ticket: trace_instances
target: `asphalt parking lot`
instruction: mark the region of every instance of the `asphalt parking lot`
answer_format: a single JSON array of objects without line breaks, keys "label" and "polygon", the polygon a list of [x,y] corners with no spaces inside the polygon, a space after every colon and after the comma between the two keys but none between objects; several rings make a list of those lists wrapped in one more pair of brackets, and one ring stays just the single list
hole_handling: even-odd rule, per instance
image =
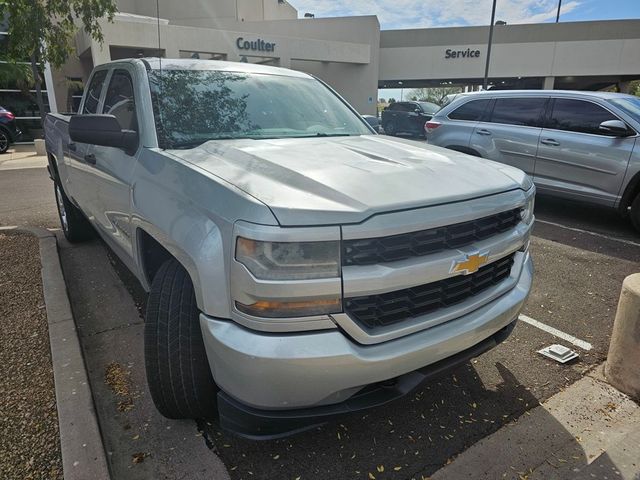
[{"label": "asphalt parking lot", "polygon": [[[86,359],[103,434],[115,478],[191,478],[218,468],[212,451],[219,456],[233,479],[259,479],[426,478],[463,450],[582,377],[605,358],[621,284],[624,277],[637,271],[640,263],[640,235],[613,212],[540,196],[536,204],[537,220],[531,247],[536,269],[534,288],[523,313],[546,326],[546,330],[521,321],[510,338],[497,348],[393,404],[343,418],[320,428],[281,440],[265,442],[244,441],[219,430],[214,420],[176,422],[161,418],[150,405],[141,353],[141,329],[145,298],[138,285],[99,240],[73,246],[60,239],[60,252],[71,301]],[[561,366],[539,355],[536,350],[553,343],[563,343],[580,353],[579,361]],[[128,397],[122,398],[106,379],[107,370],[117,364],[129,386]],[[592,348],[579,348],[548,332],[549,327],[575,338]],[[47,226],[56,220],[42,217],[39,209],[35,217]],[[3,206],[12,203],[3,193]],[[45,202],[35,197],[36,206]]]}]

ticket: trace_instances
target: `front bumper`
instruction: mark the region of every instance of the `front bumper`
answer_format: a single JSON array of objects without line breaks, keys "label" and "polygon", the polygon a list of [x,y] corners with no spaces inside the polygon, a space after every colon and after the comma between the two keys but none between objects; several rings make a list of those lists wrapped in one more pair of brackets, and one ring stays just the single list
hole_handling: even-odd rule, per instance
[{"label": "front bumper", "polygon": [[[527,252],[519,278],[514,288],[498,298],[467,314],[450,321],[410,335],[374,345],[357,345],[338,329],[325,331],[275,334],[249,330],[230,321],[215,319],[201,313],[200,319],[206,351],[215,381],[221,389],[221,416],[224,421],[224,405],[241,405],[249,411],[286,411],[333,405],[345,402],[367,386],[406,375],[472,349],[508,326],[516,319],[531,289],[533,268],[531,259]],[[230,424],[229,429],[239,431]]]}]

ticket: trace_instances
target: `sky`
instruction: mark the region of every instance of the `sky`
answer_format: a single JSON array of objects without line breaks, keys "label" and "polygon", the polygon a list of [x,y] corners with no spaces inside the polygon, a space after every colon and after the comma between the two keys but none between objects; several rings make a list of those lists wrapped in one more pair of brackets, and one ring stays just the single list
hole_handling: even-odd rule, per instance
[{"label": "sky", "polygon": [[[298,11],[300,18],[307,12],[312,13],[317,17],[326,17],[376,14],[383,30],[415,28],[486,25],[490,23],[492,0],[288,0]],[[640,18],[640,0],[562,0],[560,22]],[[502,20],[510,24],[554,22],[557,14],[558,0],[497,0],[496,13],[496,20]],[[402,92],[398,89],[379,90],[379,97],[400,99]]]},{"label": "sky", "polygon": [[[298,11],[300,16],[307,12],[313,13],[318,17],[324,17],[377,14],[382,29],[396,29],[455,26],[484,25],[489,24],[492,0],[288,0]],[[561,21],[601,20],[608,19],[640,18],[640,0],[562,0]],[[503,20],[511,24],[532,23],[555,21],[558,0],[497,0],[496,20]]]}]

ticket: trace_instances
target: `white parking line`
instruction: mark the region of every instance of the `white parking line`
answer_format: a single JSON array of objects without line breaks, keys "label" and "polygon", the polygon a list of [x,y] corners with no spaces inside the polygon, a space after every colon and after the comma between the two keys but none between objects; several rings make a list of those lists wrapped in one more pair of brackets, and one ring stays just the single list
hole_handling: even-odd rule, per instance
[{"label": "white parking line", "polygon": [[591,344],[559,330],[553,327],[547,325],[534,319],[522,314],[520,314],[518,319],[524,322],[542,330],[566,341],[586,351],[590,351],[593,347]]},{"label": "white parking line", "polygon": [[621,239],[613,237],[603,234],[589,231],[552,222],[536,219],[536,222],[566,229],[568,230],[590,235],[625,244],[640,247],[640,243],[634,242],[630,240]]}]

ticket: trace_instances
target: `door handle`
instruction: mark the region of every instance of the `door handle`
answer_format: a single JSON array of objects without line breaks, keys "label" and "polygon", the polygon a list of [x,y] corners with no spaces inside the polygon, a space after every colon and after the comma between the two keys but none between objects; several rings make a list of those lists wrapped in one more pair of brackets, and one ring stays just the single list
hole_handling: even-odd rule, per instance
[{"label": "door handle", "polygon": [[69,143],[68,145],[68,149],[71,151],[76,151],[77,147],[75,143]]},{"label": "door handle", "polygon": [[560,144],[560,143],[553,139],[542,139],[541,142],[542,144],[550,146],[559,146]]},{"label": "door handle", "polygon": [[89,164],[95,165],[96,163],[96,158],[94,154],[86,154],[84,157],[85,161]]},{"label": "door handle", "polygon": [[480,135],[491,135],[491,132],[489,130],[485,129],[478,129],[480,130],[476,130],[476,133]]}]

